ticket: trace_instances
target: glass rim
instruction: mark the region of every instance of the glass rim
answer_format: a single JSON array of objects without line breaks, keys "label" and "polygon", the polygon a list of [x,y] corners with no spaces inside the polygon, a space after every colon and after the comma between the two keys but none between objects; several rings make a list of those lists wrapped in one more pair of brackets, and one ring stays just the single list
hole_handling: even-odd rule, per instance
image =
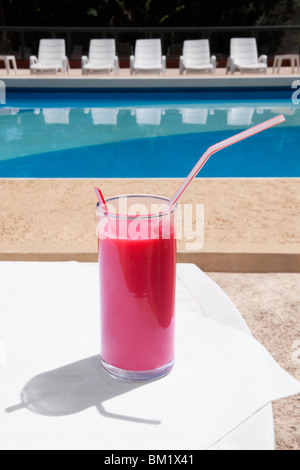
[{"label": "glass rim", "polygon": [[[139,215],[134,215],[115,213],[107,212],[103,209],[103,205],[99,201],[96,206],[98,212],[99,211],[101,216],[111,217],[112,218],[122,220],[148,219],[161,218],[173,213],[174,213],[177,208],[177,203],[173,206],[171,211],[166,211],[158,213],[154,213]],[[154,194],[135,193],[131,194],[123,194],[109,197],[104,201],[107,203],[114,200],[118,200],[126,198],[126,199],[135,198],[151,198],[166,202],[166,203],[170,202],[170,198],[165,196],[161,196]]]}]

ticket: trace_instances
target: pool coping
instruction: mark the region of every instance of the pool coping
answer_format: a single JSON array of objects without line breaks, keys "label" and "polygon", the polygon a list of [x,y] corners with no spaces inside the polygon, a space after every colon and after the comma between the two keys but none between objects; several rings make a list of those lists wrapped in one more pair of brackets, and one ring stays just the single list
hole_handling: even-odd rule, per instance
[{"label": "pool coping", "polygon": [[0,80],[4,82],[7,89],[25,88],[44,89],[92,89],[178,89],[213,89],[224,88],[229,89],[236,88],[240,89],[249,88],[291,88],[294,81],[300,79],[300,75],[286,76],[278,75],[256,76],[235,76],[181,77],[172,76],[168,77],[125,77],[87,77],[68,76],[52,77],[4,76],[0,76]]}]

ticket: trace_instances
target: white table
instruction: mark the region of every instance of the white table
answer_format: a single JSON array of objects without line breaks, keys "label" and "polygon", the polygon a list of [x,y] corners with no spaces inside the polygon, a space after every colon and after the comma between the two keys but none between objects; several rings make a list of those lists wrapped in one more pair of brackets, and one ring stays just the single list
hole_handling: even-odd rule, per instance
[{"label": "white table", "polygon": [[279,73],[283,62],[284,61],[286,60],[290,62],[292,69],[292,73],[296,72],[295,71],[296,67],[299,74],[300,62],[300,56],[297,54],[283,54],[281,55],[275,55],[273,64],[273,68],[272,72],[273,74],[277,68],[277,73]]},{"label": "white table", "polygon": [[[220,288],[194,265],[178,264],[177,285],[177,352],[175,369],[166,377],[150,383],[124,382],[116,381],[107,375],[100,366],[98,268],[96,264],[71,262],[43,263],[1,262],[0,267],[0,321],[0,449],[24,449],[43,450],[76,449],[101,450],[148,449],[152,450],[181,449],[274,449],[274,432],[271,401],[300,391],[300,384],[282,370],[254,339],[239,312]],[[245,401],[245,410],[235,411],[235,395]],[[236,341],[238,354],[232,349],[228,370],[227,352]],[[227,378],[227,369],[234,378],[234,384]],[[246,385],[246,397],[238,392]],[[269,366],[272,370],[269,378],[265,372]],[[259,394],[266,384],[265,396]],[[265,361],[266,368],[259,372]]]},{"label": "white table", "polygon": [[16,75],[17,73],[17,68],[15,56],[11,55],[0,55],[0,60],[4,62],[5,66],[6,69],[8,74],[10,74],[10,64],[11,64],[15,72]]}]

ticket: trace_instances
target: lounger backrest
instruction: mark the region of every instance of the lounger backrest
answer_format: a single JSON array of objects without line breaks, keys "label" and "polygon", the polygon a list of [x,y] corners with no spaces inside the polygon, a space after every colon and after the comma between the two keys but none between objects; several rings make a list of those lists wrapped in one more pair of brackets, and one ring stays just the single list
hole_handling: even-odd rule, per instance
[{"label": "lounger backrest", "polygon": [[146,39],[144,40],[137,40],[135,46],[135,65],[148,66],[154,65],[161,64],[162,58],[162,54],[161,39]]},{"label": "lounger backrest", "polygon": [[45,65],[53,65],[61,63],[63,58],[66,54],[66,48],[64,39],[41,39],[39,45],[38,58],[39,62]]},{"label": "lounger backrest", "polygon": [[95,63],[99,65],[112,64],[116,55],[116,45],[114,39],[93,39],[90,41],[89,52],[89,60],[91,63]]},{"label": "lounger backrest", "polygon": [[202,40],[188,40],[184,41],[183,48],[184,65],[202,65],[210,63],[210,49],[209,42],[206,38]]},{"label": "lounger backrest", "polygon": [[232,38],[230,42],[230,55],[241,64],[254,64],[258,62],[258,56],[256,38]]}]

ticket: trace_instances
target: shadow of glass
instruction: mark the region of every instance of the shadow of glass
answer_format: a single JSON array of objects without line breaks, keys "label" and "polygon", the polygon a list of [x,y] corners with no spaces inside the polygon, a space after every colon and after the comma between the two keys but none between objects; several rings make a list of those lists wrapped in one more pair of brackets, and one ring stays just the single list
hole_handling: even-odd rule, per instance
[{"label": "shadow of glass", "polygon": [[109,376],[104,370],[101,364],[100,356],[93,356],[51,371],[45,372],[31,379],[24,387],[21,393],[21,404],[10,407],[5,410],[8,413],[13,412],[25,407],[31,411],[38,414],[48,416],[61,416],[74,414],[94,406],[98,409],[99,413],[106,417],[150,424],[160,424],[160,421],[134,417],[111,413],[106,411],[103,405],[105,401],[115,397],[129,392],[139,387],[148,385],[144,382],[128,381],[119,381]]}]

